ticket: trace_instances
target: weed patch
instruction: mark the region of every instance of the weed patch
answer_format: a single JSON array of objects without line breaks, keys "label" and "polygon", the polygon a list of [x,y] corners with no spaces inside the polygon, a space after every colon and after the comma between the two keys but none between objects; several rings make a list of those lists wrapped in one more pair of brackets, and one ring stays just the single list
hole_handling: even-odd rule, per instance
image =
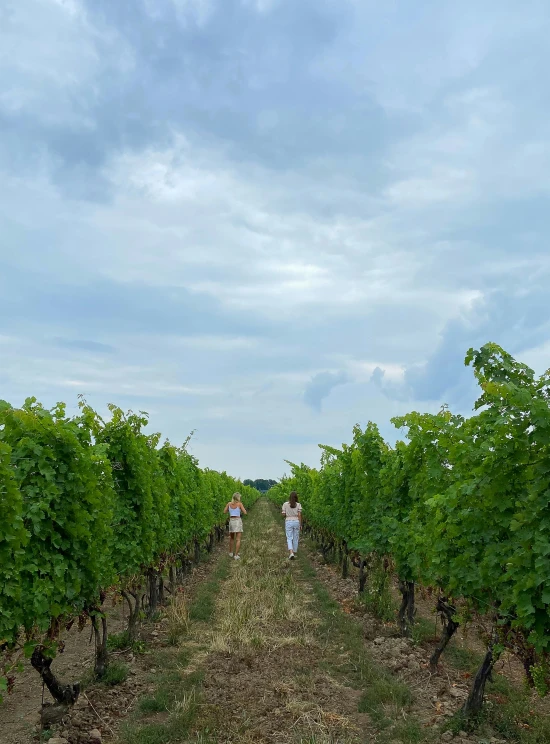
[{"label": "weed patch", "polygon": [[114,686],[125,682],[129,674],[129,668],[125,663],[118,661],[111,661],[108,665],[104,675],[100,680],[101,684],[109,686]]},{"label": "weed patch", "polygon": [[111,651],[121,651],[130,650],[136,653],[145,653],[147,649],[147,644],[141,640],[132,640],[126,630],[120,633],[109,635],[107,641],[107,648]]},{"label": "weed patch", "polygon": [[212,620],[215,610],[215,602],[219,590],[220,582],[226,579],[229,572],[229,558],[224,557],[219,563],[209,580],[199,587],[197,594],[189,608],[188,617],[190,621],[207,623]]}]

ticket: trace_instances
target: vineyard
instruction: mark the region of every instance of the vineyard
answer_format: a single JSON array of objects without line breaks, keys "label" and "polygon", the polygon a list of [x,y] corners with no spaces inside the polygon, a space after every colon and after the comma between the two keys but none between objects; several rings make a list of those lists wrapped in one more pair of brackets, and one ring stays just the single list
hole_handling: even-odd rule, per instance
[{"label": "vineyard", "polygon": [[499,656],[505,652],[521,660],[528,684],[545,696],[550,680],[548,661],[550,643],[550,372],[537,379],[531,369],[515,360],[494,343],[477,350],[469,350],[465,363],[472,367],[481,392],[471,419],[452,414],[445,406],[437,415],[414,413],[393,419],[395,426],[406,431],[407,442],[399,441],[392,448],[383,440],[375,424],[353,428],[353,443],[340,449],[324,446],[320,470],[291,463],[292,474],[269,492],[278,503],[286,500],[289,490],[297,490],[303,507],[306,525],[325,555],[335,555],[346,577],[350,562],[357,567],[360,593],[369,582],[369,570],[395,571],[400,589],[399,627],[404,636],[410,636],[415,622],[415,585],[426,587],[433,593],[434,607],[443,620],[443,635],[429,662],[434,673],[442,653],[458,628],[475,618],[484,633],[485,653],[462,709],[464,720],[471,722],[481,712],[486,683]]},{"label": "vineyard", "polygon": [[19,409],[0,401],[0,647],[3,657],[3,675],[0,668],[0,692],[9,692],[18,669],[21,652],[30,659],[61,711],[75,704],[81,688],[78,681],[63,685],[52,672],[52,662],[60,648],[60,633],[76,622],[82,627],[90,620],[95,638],[94,676],[100,680],[109,669],[107,620],[102,608],[107,592],[120,594],[128,608],[127,636],[130,643],[136,636],[141,617],[153,617],[166,594],[172,594],[190,566],[223,535],[223,508],[233,492],[239,489],[250,506],[259,493],[224,474],[200,469],[195,459],[186,451],[143,431],[148,417],[110,406],[111,418],[107,423],[82,400],[78,416],[69,418],[62,403],[48,411],[32,397]]},{"label": "vineyard", "polygon": [[[78,415],[69,417],[62,403],[48,411],[31,397],[20,409],[0,401],[0,692],[12,701],[29,673],[43,686],[42,706],[35,688],[33,703],[42,723],[10,735],[9,744],[50,741],[54,744],[163,744],[221,742],[300,744],[437,744],[441,742],[545,744],[550,736],[545,699],[550,683],[550,373],[539,377],[496,345],[489,344],[466,355],[481,391],[471,418],[451,413],[445,405],[437,414],[412,413],[392,420],[405,437],[389,446],[374,423],[353,427],[353,443],[338,448],[322,446],[320,469],[290,462],[291,474],[280,481],[237,481],[225,474],[201,468],[187,450],[145,432],[148,416],[111,407],[106,421],[80,399]],[[224,504],[237,489],[248,509],[258,502],[245,519],[242,561],[230,560],[222,542],[225,530]],[[279,506],[295,490],[303,507],[304,533],[297,562],[288,560]],[[472,628],[476,653],[456,669],[446,661]],[[423,636],[427,614],[439,618],[440,636]],[[524,677],[522,684],[503,682],[504,661]],[[58,666],[68,643],[72,659],[86,657],[86,664]],[[92,644],[87,656],[74,636],[86,627]],[[510,704],[506,715],[486,717],[486,707]]]}]

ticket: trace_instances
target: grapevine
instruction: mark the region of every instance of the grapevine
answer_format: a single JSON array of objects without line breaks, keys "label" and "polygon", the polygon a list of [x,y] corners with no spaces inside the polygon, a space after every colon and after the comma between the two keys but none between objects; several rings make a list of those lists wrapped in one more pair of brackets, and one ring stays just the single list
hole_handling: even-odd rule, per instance
[{"label": "grapevine", "polygon": [[61,402],[49,411],[31,397],[18,409],[0,400],[0,586],[0,645],[5,673],[0,673],[0,696],[11,688],[17,664],[11,661],[12,655],[22,650],[42,678],[58,706],[70,706],[78,699],[80,683],[60,683],[52,668],[63,630],[78,619],[80,629],[90,619],[96,639],[95,675],[102,677],[108,666],[107,644],[108,628],[102,606],[109,588],[119,590],[131,606],[129,634],[135,638],[144,605],[152,616],[163,596],[165,567],[185,567],[192,557],[197,557],[205,542],[210,549],[225,520],[223,506],[234,491],[240,490],[248,505],[252,505],[259,493],[224,474],[202,469],[184,447],[179,449],[166,442],[159,447],[160,434],[146,435],[147,415],[109,406],[111,417],[106,422],[81,399],[79,415],[70,418]]},{"label": "grapevine", "polygon": [[520,657],[532,684],[544,691],[545,663],[550,647],[550,372],[537,379],[533,371],[495,344],[488,344],[476,351],[470,348],[465,361],[473,370],[481,391],[474,416],[466,418],[452,414],[445,405],[438,414],[411,413],[391,421],[406,433],[406,441],[398,441],[393,447],[383,441],[375,424],[354,427],[352,444],[337,448],[322,446],[320,470],[291,463],[291,474],[268,492],[279,504],[287,498],[289,490],[296,490],[302,503],[306,529],[313,533],[325,554],[337,542],[346,548],[341,552],[343,573],[347,572],[347,550],[359,570],[359,591],[365,591],[366,571],[373,555],[395,566],[403,599],[399,615],[401,632],[410,634],[415,615],[414,602],[415,584],[438,588],[438,611],[444,619],[444,633],[432,663],[433,669],[461,620],[455,602],[484,618],[488,626],[487,651],[463,711],[466,717],[475,717],[481,708],[485,684],[498,657],[504,648]]}]

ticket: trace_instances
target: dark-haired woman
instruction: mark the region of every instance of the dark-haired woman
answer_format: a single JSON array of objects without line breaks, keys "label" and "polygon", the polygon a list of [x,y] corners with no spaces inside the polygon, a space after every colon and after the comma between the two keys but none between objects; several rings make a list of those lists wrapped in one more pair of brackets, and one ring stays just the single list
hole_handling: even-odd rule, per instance
[{"label": "dark-haired woman", "polygon": [[291,492],[288,501],[283,504],[282,509],[282,515],[285,519],[285,529],[289,554],[288,559],[293,561],[298,549],[299,537],[302,526],[302,509],[301,505],[298,501],[298,497],[296,492]]}]

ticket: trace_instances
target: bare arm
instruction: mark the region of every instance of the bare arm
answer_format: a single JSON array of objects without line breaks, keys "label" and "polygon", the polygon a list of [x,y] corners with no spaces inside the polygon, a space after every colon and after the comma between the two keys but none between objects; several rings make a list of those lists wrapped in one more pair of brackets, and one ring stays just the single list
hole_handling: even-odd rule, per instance
[{"label": "bare arm", "polygon": [[240,503],[239,506],[241,510],[244,515],[247,515],[247,512],[242,503]]},{"label": "bare arm", "polygon": [[224,513],[227,513],[229,509],[229,502],[228,502],[225,507],[224,509]]}]

